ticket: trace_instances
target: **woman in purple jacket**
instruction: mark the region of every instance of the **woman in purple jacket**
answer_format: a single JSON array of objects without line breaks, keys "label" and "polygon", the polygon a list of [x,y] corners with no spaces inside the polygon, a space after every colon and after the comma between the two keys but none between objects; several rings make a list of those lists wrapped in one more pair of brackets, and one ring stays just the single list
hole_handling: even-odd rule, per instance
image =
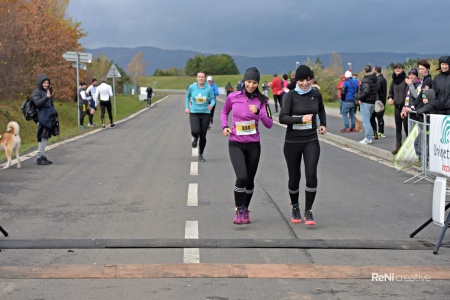
[{"label": "woman in purple jacket", "polygon": [[[229,137],[229,151],[230,157],[236,176],[236,181],[234,192],[236,211],[234,218],[233,223],[238,225],[251,223],[248,208],[253,194],[254,186],[254,180],[258,166],[261,152],[260,141],[260,136],[258,128],[259,120],[266,127],[270,129],[273,125],[272,117],[268,103],[268,98],[259,91],[258,86],[260,79],[260,74],[257,68],[253,67],[246,70],[244,77],[244,90],[230,93],[221,112],[221,119],[223,132],[224,136]],[[228,116],[232,110],[232,128],[229,127],[228,120]]]}]

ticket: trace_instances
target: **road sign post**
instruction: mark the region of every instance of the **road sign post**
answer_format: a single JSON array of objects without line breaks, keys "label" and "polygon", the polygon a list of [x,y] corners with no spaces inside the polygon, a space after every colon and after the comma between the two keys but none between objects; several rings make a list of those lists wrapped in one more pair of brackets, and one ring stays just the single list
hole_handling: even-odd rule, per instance
[{"label": "road sign post", "polygon": [[68,51],[62,55],[64,59],[70,62],[74,62],[75,63],[71,65],[76,68],[77,86],[76,91],[77,89],[77,100],[78,122],[78,127],[80,127],[81,126],[80,121],[80,111],[79,106],[80,108],[79,89],[80,82],[79,77],[79,69],[81,68],[85,70],[87,68],[86,63],[91,63],[92,61],[92,54],[90,53],[84,53],[80,52]]},{"label": "road sign post", "polygon": [[117,68],[114,64],[112,64],[106,76],[108,78],[113,78],[113,88],[114,106],[114,115],[116,115],[116,100],[115,83],[115,79],[116,77],[120,79],[121,75]]}]

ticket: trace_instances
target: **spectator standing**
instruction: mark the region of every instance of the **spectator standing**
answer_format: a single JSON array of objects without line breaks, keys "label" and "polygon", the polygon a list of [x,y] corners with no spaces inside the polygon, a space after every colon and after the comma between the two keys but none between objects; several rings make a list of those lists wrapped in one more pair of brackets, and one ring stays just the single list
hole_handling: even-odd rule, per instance
[{"label": "spectator standing", "polygon": [[373,141],[373,131],[372,127],[370,123],[370,118],[374,111],[375,101],[376,101],[378,88],[377,83],[377,76],[373,73],[371,65],[366,65],[364,68],[364,75],[361,82],[360,91],[357,95],[359,101],[363,122],[365,134],[365,138],[358,143],[365,144],[371,144]]},{"label": "spectator standing", "polygon": [[405,104],[407,85],[405,81],[406,77],[406,74],[403,70],[403,66],[400,62],[394,65],[394,72],[392,76],[392,82],[390,86],[388,98],[388,105],[394,105],[394,114],[396,130],[396,142],[395,149],[391,153],[395,155],[401,147],[402,141],[402,126],[404,130],[406,135],[408,134],[407,124],[407,120],[401,118],[401,113]]},{"label": "spectator standing", "polygon": [[110,128],[112,128],[116,126],[113,122],[112,107],[111,102],[111,98],[113,95],[112,88],[108,83],[107,85],[107,81],[106,77],[101,78],[102,83],[97,87],[95,96],[94,98],[96,102],[100,97],[101,118],[102,126],[102,128],[106,128],[105,121],[105,109],[107,110],[110,122]]},{"label": "spectator standing", "polygon": [[86,92],[89,102],[90,110],[88,127],[95,127],[95,125],[93,122],[93,117],[97,109],[98,103],[99,102],[95,99],[94,98],[96,92],[97,84],[97,79],[93,78],[95,79],[92,79],[91,84],[87,89]]},{"label": "spectator standing", "polygon": [[432,88],[433,81],[431,75],[429,74],[430,66],[429,62],[427,60],[423,59],[422,59],[418,61],[418,69],[420,76],[422,79],[422,89],[423,91],[428,89],[431,88]]},{"label": "spectator standing", "polygon": [[441,114],[450,115],[450,68],[449,70],[450,62],[450,56],[441,56],[439,59],[439,66],[437,70],[440,71],[440,74],[436,75],[433,81],[433,88],[435,93],[435,97],[431,99],[431,95],[428,95],[427,102],[426,104],[424,98],[423,100],[425,104],[422,108],[417,111],[418,114],[427,113]]},{"label": "spectator standing", "polygon": [[342,86],[346,79],[345,78],[345,74],[342,74],[341,77],[340,81],[338,82],[336,87],[337,89],[337,96],[339,100],[339,106],[340,114],[342,114]]},{"label": "spectator standing", "polygon": [[151,86],[149,86],[149,88],[148,86],[146,90],[147,96],[147,107],[150,107],[151,105],[151,100],[153,96],[153,90]]},{"label": "spectator standing", "polygon": [[80,127],[81,129],[85,129],[84,124],[84,118],[87,114],[90,118],[89,107],[89,103],[86,92],[86,83],[81,81],[80,86],[78,91],[79,97],[79,105],[80,121],[79,119]]},{"label": "spectator standing", "polygon": [[[342,86],[342,116],[344,124],[344,128],[341,131],[341,133],[356,132],[355,105],[354,100],[354,96],[358,91],[358,84],[352,77],[351,71],[346,71],[344,75],[346,79]],[[349,122],[349,116],[350,118],[350,125]]]},{"label": "spectator standing", "polygon": [[278,114],[278,103],[281,111],[282,105],[282,94],[284,93],[281,82],[280,78],[278,78],[276,73],[274,73],[273,76],[274,77],[272,81],[269,85],[272,90],[272,92],[275,104],[275,114]]},{"label": "spectator standing", "polygon": [[[423,102],[421,98],[422,94],[422,80],[418,77],[418,73],[417,69],[413,68],[408,71],[408,78],[405,79],[407,86],[406,96],[405,101],[405,105],[402,110],[401,117],[404,118],[408,118],[408,111],[412,110],[412,109],[420,106],[419,102]],[[411,114],[410,117],[414,120],[419,121],[419,117],[415,114]]]},{"label": "spectator standing", "polygon": [[[207,81],[210,87],[212,88],[214,96],[215,101],[217,101],[217,96],[219,95],[219,91],[217,86],[213,80],[212,76],[208,76],[207,79]],[[210,125],[208,126],[208,130],[212,129],[211,128],[212,123],[213,125],[213,119],[216,105],[212,106],[211,113]]]},{"label": "spectator standing", "polygon": [[[373,130],[374,134],[374,138],[377,139],[380,137],[385,138],[384,125],[384,116],[385,110],[382,111],[373,113],[370,120]],[[381,72],[381,66],[374,66],[374,72],[377,77],[377,87],[378,85],[377,99],[381,101],[386,108],[387,85],[387,82],[382,73]]]},{"label": "spectator standing", "polygon": [[311,80],[311,84],[312,88],[318,91],[320,91],[320,87],[315,78],[312,78]]},{"label": "spectator standing", "polygon": [[266,96],[268,98],[270,86],[269,85],[267,82],[268,81],[264,81],[263,85],[262,83],[262,88],[264,96]]},{"label": "spectator standing", "polygon": [[244,82],[243,79],[238,81],[236,90],[239,91],[241,91],[242,90],[244,86]]},{"label": "spectator standing", "polygon": [[39,165],[47,165],[52,164],[52,161],[48,160],[45,152],[48,141],[52,135],[59,135],[59,129],[58,116],[53,103],[53,90],[50,84],[50,78],[45,75],[39,75],[37,87],[33,92],[31,97],[38,111],[38,129],[37,134],[38,148],[37,159],[36,163]]},{"label": "spectator standing", "polygon": [[234,90],[230,82],[228,82],[225,88],[226,90],[227,96],[234,91]]}]

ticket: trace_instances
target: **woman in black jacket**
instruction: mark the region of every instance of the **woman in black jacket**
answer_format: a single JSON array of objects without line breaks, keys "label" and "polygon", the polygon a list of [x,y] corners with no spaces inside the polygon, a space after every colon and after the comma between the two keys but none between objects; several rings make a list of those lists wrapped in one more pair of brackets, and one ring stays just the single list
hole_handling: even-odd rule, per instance
[{"label": "woman in black jacket", "polygon": [[392,76],[393,80],[390,86],[388,100],[388,105],[394,105],[395,107],[394,113],[396,129],[396,147],[391,153],[395,155],[401,147],[402,139],[402,125],[407,136],[408,132],[407,123],[408,122],[407,118],[401,119],[401,113],[405,104],[406,92],[408,86],[405,81],[406,75],[403,69],[403,64],[397,63],[394,67],[394,73]]},{"label": "woman in black jacket", "polygon": [[[326,134],[326,115],[321,93],[311,88],[311,80],[313,76],[311,69],[307,65],[302,65],[297,68],[295,78],[296,86],[286,94],[285,101],[280,113],[279,119],[280,123],[287,125],[284,147],[284,153],[288,169],[289,178],[288,187],[292,208],[291,223],[302,223],[299,205],[299,185],[301,177],[301,163],[303,158],[306,179],[305,200],[305,211],[304,220],[306,225],[316,225],[311,209],[315,200],[318,183],[317,172],[317,168],[320,155],[320,146],[318,138],[318,134]],[[317,122],[316,116],[319,116],[320,123]]]},{"label": "woman in black jacket", "polygon": [[38,144],[37,165],[48,165],[52,163],[52,161],[48,160],[45,153],[46,146],[51,135],[55,135],[54,130],[55,126],[58,126],[58,122],[56,110],[54,108],[52,96],[52,89],[50,85],[50,79],[45,75],[39,75],[37,88],[32,92],[32,99],[38,110],[38,130],[37,134]]}]

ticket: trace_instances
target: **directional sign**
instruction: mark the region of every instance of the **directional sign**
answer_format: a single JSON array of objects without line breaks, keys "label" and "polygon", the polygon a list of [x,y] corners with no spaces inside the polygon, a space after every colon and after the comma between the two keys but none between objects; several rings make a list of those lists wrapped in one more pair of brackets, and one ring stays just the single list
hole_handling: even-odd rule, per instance
[{"label": "directional sign", "polygon": [[[79,69],[85,70],[87,69],[87,65],[83,63],[81,63],[78,65]],[[77,68],[77,64],[76,62],[72,64],[73,69],[74,68]]]},{"label": "directional sign", "polygon": [[76,62],[78,61],[84,63],[91,63],[92,61],[92,53],[86,53],[69,51],[62,55],[64,59],[68,60],[66,61]]},{"label": "directional sign", "polygon": [[120,78],[121,76],[121,75],[117,68],[114,64],[112,64],[106,76],[108,78],[113,78],[115,77]]}]

